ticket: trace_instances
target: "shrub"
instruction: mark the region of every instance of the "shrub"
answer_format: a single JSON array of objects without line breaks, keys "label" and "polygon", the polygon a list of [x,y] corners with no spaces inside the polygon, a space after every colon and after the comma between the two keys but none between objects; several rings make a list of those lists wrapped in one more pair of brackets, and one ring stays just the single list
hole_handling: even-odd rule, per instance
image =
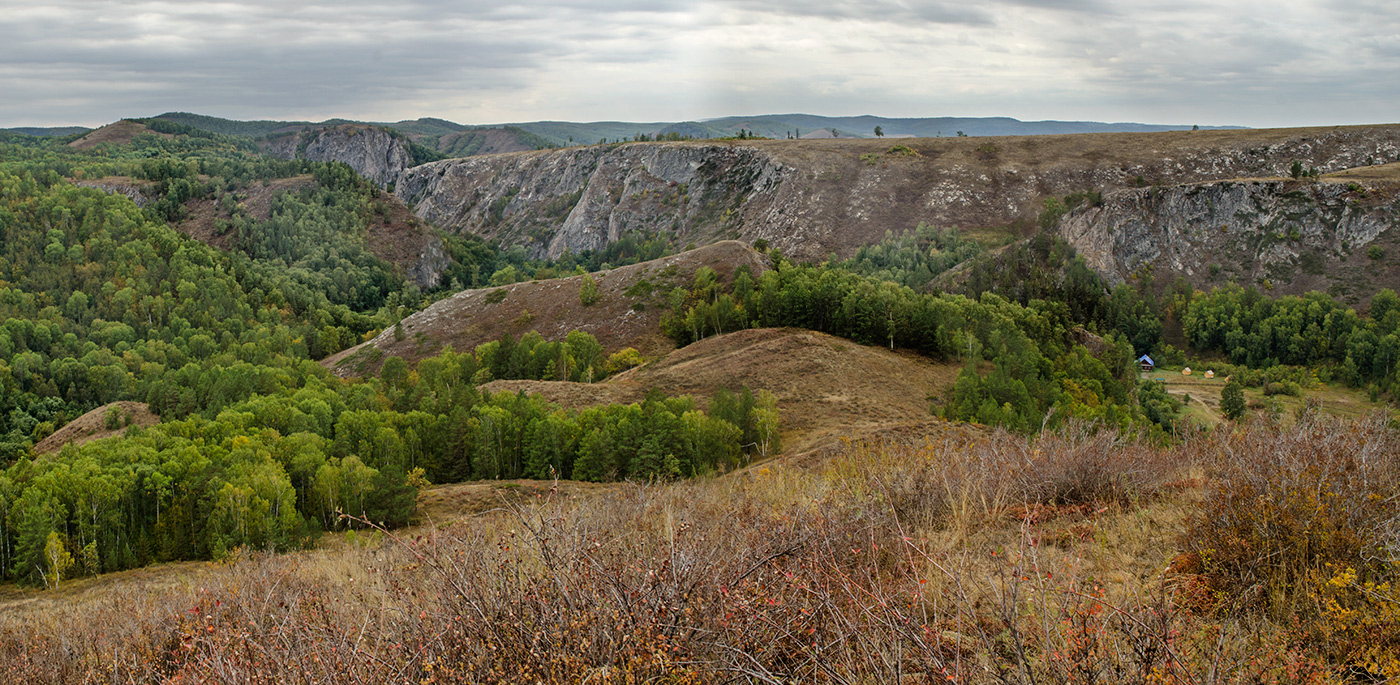
[{"label": "shrub", "polygon": [[1002,516],[1014,506],[1037,505],[1065,508],[1110,506],[1155,496],[1176,475],[1169,454],[1155,449],[1141,440],[1074,420],[1057,431],[1045,431],[1028,440],[999,429],[991,438],[970,446],[953,443],[929,443],[919,447],[901,447],[897,445],[860,446],[850,460],[860,464],[874,454],[882,455],[871,467],[871,477],[887,489],[896,514],[914,527],[963,527],[975,521]]},{"label": "shrub", "polygon": [[1305,411],[1290,429],[1262,423],[1199,443],[1201,460],[1216,479],[1180,540],[1184,554],[1177,560],[1176,569],[1194,576],[1203,604],[1219,610],[1264,611],[1279,619],[1305,610],[1309,594],[1340,568],[1355,568],[1360,582],[1380,581],[1386,573],[1385,560],[1396,551],[1392,532],[1397,520],[1393,502],[1400,490],[1400,447],[1384,416],[1350,422],[1322,417],[1315,411]]},{"label": "shrub", "polygon": [[1220,407],[1223,415],[1229,420],[1237,420],[1245,414],[1246,404],[1242,385],[1239,381],[1231,379],[1222,389]]},{"label": "shrub", "polygon": [[612,375],[642,365],[645,361],[641,354],[634,348],[629,347],[618,351],[609,356],[606,362],[605,368],[608,375]]},{"label": "shrub", "polygon": [[123,426],[123,413],[120,407],[116,406],[111,406],[104,414],[104,427],[108,430],[115,430]]}]

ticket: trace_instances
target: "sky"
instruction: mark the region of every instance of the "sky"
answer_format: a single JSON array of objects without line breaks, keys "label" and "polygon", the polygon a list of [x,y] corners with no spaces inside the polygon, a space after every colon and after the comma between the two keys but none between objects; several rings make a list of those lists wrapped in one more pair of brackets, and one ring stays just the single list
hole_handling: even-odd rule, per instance
[{"label": "sky", "polygon": [[338,0],[324,3],[270,0],[152,2],[117,0],[0,0],[0,127],[98,124],[180,110],[237,119],[394,121],[429,116],[470,124],[557,120],[683,121],[733,115],[793,113],[903,117],[970,116],[1262,127],[1400,122],[1400,3],[1393,0],[1171,0],[840,0],[832,3],[803,0],[528,0],[511,4],[473,0]]}]

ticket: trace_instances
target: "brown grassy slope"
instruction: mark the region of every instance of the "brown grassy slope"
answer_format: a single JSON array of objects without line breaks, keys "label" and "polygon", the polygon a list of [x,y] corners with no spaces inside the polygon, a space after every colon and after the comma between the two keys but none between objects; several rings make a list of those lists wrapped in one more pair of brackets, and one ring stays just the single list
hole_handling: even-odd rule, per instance
[{"label": "brown grassy slope", "polygon": [[537,393],[562,406],[574,408],[603,404],[640,401],[653,387],[669,395],[692,394],[702,408],[721,387],[771,391],[778,400],[785,455],[799,460],[832,446],[844,438],[913,433],[926,434],[944,429],[948,424],[931,416],[929,397],[942,394],[955,380],[959,367],[935,362],[912,353],[862,345],[822,333],[793,329],[752,329],[708,338],[673,352],[653,363],[632,369],[604,382],[591,384],[544,381],[496,381],[482,387],[486,390]]},{"label": "brown grassy slope", "polygon": [[1351,182],[1400,182],[1400,162],[1348,169],[1339,172],[1322,175],[1320,179],[1324,182],[1346,183]]},{"label": "brown grassy slope", "polygon": [[[69,144],[72,148],[87,149],[106,143],[117,144],[126,144],[138,135],[152,132],[147,126],[133,121],[121,120],[94,130]],[[159,133],[155,134],[165,138],[174,138],[172,134]]]},{"label": "brown grassy slope", "polygon": [[[378,350],[384,357],[398,355],[411,363],[439,352],[448,345],[461,352],[509,333],[518,337],[534,329],[549,340],[561,340],[572,330],[592,333],[609,353],[625,347],[634,347],[651,360],[670,350],[674,344],[658,330],[668,291],[677,285],[688,284],[696,270],[707,265],[727,279],[739,265],[748,264],[757,276],[763,269],[765,261],[756,251],[736,241],[726,241],[669,257],[593,274],[602,296],[594,305],[585,308],[579,299],[583,276],[528,282],[494,288],[462,291],[402,321],[402,340],[397,340],[393,329],[387,330],[375,339],[326,358],[321,363],[344,377],[377,370],[379,361],[371,350]],[[652,284],[651,295],[625,293],[642,281]]]},{"label": "brown grassy slope", "polygon": [[393,265],[404,272],[418,265],[422,256],[431,244],[440,242],[430,227],[415,217],[409,208],[393,195],[388,193],[380,193],[373,201],[379,209],[372,217],[365,237],[367,249],[375,256]]},{"label": "brown grassy slope", "polygon": [[[960,682],[993,682],[1016,667],[1014,642],[1034,655],[1065,654],[1064,659],[1034,659],[1023,667],[1039,682],[1069,682],[1061,670],[1075,664],[1145,682],[1144,670],[1119,669],[1143,648],[1166,643],[1191,677],[1166,677],[1169,682],[1198,682],[1197,669],[1233,674],[1238,652],[1259,651],[1232,621],[1223,635],[1169,603],[1141,606],[1167,594],[1162,578],[1189,502],[1161,485],[1177,475],[1179,457],[1165,463],[1142,448],[1102,439],[1065,448],[1046,441],[993,440],[987,445],[935,443],[923,449],[857,450],[820,472],[777,465],[729,477],[666,485],[622,484],[605,497],[558,497],[408,533],[399,545],[334,545],[308,553],[245,557],[167,589],[131,583],[60,604],[32,602],[0,614],[0,682],[170,681],[389,682],[719,682],[737,672],[761,672],[765,682],[924,682],[945,663]],[[1041,484],[1098,473],[1101,460],[1116,474],[1155,466],[1129,501],[1099,489],[1070,507],[1050,500]]]},{"label": "brown grassy slope", "polygon": [[152,412],[145,403],[129,401],[121,401],[108,404],[90,411],[65,425],[38,443],[34,448],[35,454],[45,454],[55,452],[68,444],[80,445],[92,441],[125,433],[127,425],[112,431],[105,427],[106,412],[114,407],[131,417],[131,425],[150,426],[160,422],[160,418]]},{"label": "brown grassy slope", "polygon": [[479,155],[529,151],[535,148],[523,143],[517,135],[504,129],[494,128],[490,129],[465,131],[442,136],[438,141],[438,150],[451,149],[462,137],[484,136],[485,140],[479,149],[474,154]]}]

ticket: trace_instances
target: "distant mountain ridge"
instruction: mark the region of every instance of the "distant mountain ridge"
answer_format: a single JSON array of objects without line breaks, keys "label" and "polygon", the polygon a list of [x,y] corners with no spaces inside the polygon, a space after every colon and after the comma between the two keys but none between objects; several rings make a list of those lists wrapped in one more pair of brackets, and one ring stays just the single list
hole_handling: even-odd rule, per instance
[{"label": "distant mountain ridge", "polygon": [[67,127],[19,127],[0,129],[0,131],[24,135],[39,137],[59,137],[83,133],[94,130],[86,127],[76,126],[69,126]]},{"label": "distant mountain ridge", "polygon": [[[331,119],[319,122],[258,120],[239,121],[183,112],[168,112],[157,117],[216,133],[256,138],[296,131],[352,124],[380,126],[403,133],[418,143],[451,156],[471,156],[481,149],[461,142],[464,135],[470,141],[473,132],[508,132],[520,141],[516,147],[527,149],[615,141],[671,137],[706,139],[743,135],[770,138],[802,137],[823,131],[840,138],[874,138],[877,126],[885,137],[936,137],[1021,135],[1188,130],[1194,125],[1162,125],[1125,122],[1113,123],[1089,121],[1023,121],[1008,117],[954,117],[894,118],[869,115],[838,117],[804,114],[753,115],[680,122],[637,122],[603,121],[589,122],[543,121],[482,125],[468,125],[431,117],[393,122],[358,122],[345,119]],[[1203,129],[1241,129],[1245,126],[1199,126]]]}]

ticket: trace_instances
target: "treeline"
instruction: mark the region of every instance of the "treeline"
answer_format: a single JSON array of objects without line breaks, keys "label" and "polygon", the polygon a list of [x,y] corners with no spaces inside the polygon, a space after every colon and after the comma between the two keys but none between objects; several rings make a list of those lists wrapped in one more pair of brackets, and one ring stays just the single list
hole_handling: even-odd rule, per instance
[{"label": "treeline", "polygon": [[566,411],[523,393],[478,391],[481,367],[476,355],[447,352],[421,361],[411,372],[387,363],[381,378],[369,383],[341,383],[321,371],[296,386],[234,402],[211,419],[198,415],[146,429],[133,428],[124,439],[104,440],[17,462],[0,474],[0,577],[36,583],[57,571],[46,547],[54,535],[81,572],[95,574],[169,560],[219,558],[235,546],[284,549],[305,545],[320,532],[345,528],[342,513],[394,526],[408,522],[415,512],[417,490],[428,482],[527,477],[593,480],[681,478],[736,467],[749,455],[778,451],[776,404],[771,394],[720,391],[703,413],[689,397],[667,398],[654,393],[639,403]]},{"label": "treeline", "polygon": [[654,392],[639,404],[596,407],[575,413],[551,408],[542,398],[517,394],[478,395],[477,383],[490,378],[490,366],[500,357],[448,351],[420,361],[412,372],[390,359],[381,369],[379,384],[384,402],[379,412],[359,417],[364,420],[393,422],[398,417],[412,417],[419,422],[412,431],[426,448],[408,450],[417,457],[406,466],[423,468],[433,482],[502,478],[570,478],[582,480],[651,479],[691,476],[736,466],[745,455],[764,455],[778,450],[776,403],[771,394],[721,391],[710,401],[710,414],[701,413],[690,398],[666,398]]},{"label": "treeline", "polygon": [[1315,292],[1302,296],[1270,298],[1253,289],[1230,286],[1193,297],[1181,320],[1186,336],[1197,350],[1222,352],[1235,363],[1254,368],[1265,368],[1283,365],[1321,367],[1326,373],[1354,386],[1372,384],[1392,395],[1400,394],[1400,374],[1396,374],[1400,356],[1400,298],[1391,289],[1382,289],[1371,298],[1369,317],[1363,317],[1325,293]]},{"label": "treeline", "polygon": [[[1064,241],[1045,233],[991,255],[952,232],[922,226],[860,249],[852,260],[792,268],[777,254],[778,269],[756,280],[751,273],[736,273],[732,290],[716,289],[714,275],[700,274],[690,288],[673,294],[666,329],[681,344],[713,333],[759,325],[789,325],[825,331],[866,343],[911,349],[944,360],[970,360],[941,410],[945,416],[1035,431],[1047,415],[1085,416],[1121,426],[1144,421],[1170,431],[1180,413],[1180,403],[1149,383],[1135,386],[1126,360],[1146,352],[1166,363],[1184,363],[1184,354],[1162,341],[1163,320],[1179,318],[1195,352],[1226,354],[1233,363],[1214,365],[1267,395],[1297,395],[1320,380],[1338,380],[1392,395],[1400,394],[1400,297],[1386,289],[1375,295],[1367,318],[1323,293],[1275,299],[1237,285],[1199,294],[1180,280],[1155,297],[1148,279],[1109,288]],[[971,326],[958,321],[987,321],[983,314],[956,314],[958,297],[938,293],[939,289],[953,290],[977,304],[992,295],[1045,317],[1036,322],[1013,316],[1007,326]],[[1076,331],[1074,339],[1098,338],[1092,355],[1064,335]],[[1087,195],[1067,198],[1061,206],[1096,200]],[[955,266],[963,267],[953,279],[937,279]],[[908,290],[932,290],[923,296]]]},{"label": "treeline", "polygon": [[533,280],[543,280],[605,270],[661,258],[675,253],[675,245],[660,234],[630,231],[598,250],[589,250],[576,254],[566,250],[559,258],[551,260],[537,260],[529,258],[524,247],[517,245],[504,250],[473,237],[443,236],[444,243],[454,262],[443,271],[443,280],[452,284],[448,290],[453,293],[466,288],[491,287]]},{"label": "treeline", "polygon": [[1143,281],[1137,289],[1122,283],[1110,289],[1105,281],[1095,273],[1067,242],[1049,233],[1039,233],[1031,238],[994,254],[979,255],[967,264],[965,277],[948,285],[948,289],[975,297],[989,291],[1025,306],[1035,300],[1055,301],[1065,305],[1073,322],[1101,335],[1117,331],[1129,340],[1138,354],[1152,353],[1161,344],[1162,316],[1166,307],[1148,289],[1149,283]]}]

